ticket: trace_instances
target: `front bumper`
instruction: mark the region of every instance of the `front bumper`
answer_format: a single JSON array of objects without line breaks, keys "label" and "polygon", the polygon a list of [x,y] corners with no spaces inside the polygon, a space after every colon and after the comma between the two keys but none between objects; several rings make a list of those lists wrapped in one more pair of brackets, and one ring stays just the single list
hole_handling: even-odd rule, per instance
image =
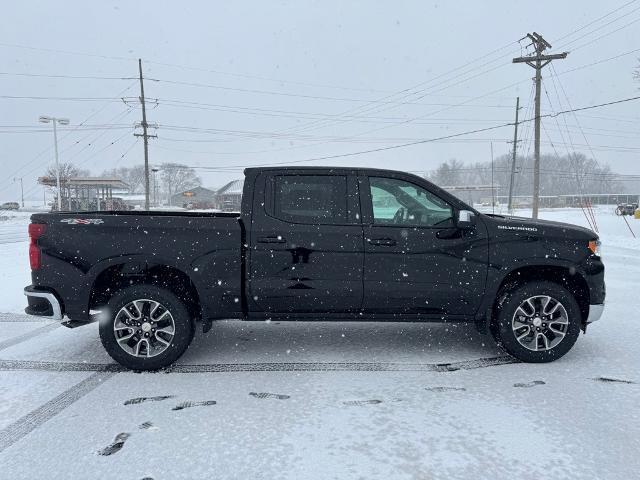
[{"label": "front bumper", "polygon": [[61,304],[54,292],[44,290],[40,290],[32,285],[25,287],[24,292],[28,300],[28,305],[25,309],[25,313],[29,315],[43,316],[58,321],[62,320],[64,316]]},{"label": "front bumper", "polygon": [[604,309],[604,303],[600,304],[591,304],[589,307],[589,312],[588,317],[586,321],[587,324],[592,323],[600,319],[603,313]]}]

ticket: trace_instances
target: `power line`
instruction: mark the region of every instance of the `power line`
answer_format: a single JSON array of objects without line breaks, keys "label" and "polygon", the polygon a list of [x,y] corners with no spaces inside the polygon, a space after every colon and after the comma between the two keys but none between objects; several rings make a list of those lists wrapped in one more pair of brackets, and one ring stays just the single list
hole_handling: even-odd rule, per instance
[{"label": "power line", "polygon": [[4,95],[0,95],[0,99],[31,100],[52,100],[69,101],[92,102],[96,101],[103,102],[101,101],[121,102],[123,98],[107,97],[71,97],[49,96],[20,96]]},{"label": "power line", "polygon": [[131,57],[126,57],[109,55],[93,54],[89,53],[57,49],[28,46],[24,45],[9,43],[0,43],[0,47],[5,47],[23,49],[34,51],[38,51],[50,53],[58,53],[77,56],[81,56],[105,59],[114,60],[118,60],[133,61],[137,59]]},{"label": "power line", "polygon": [[[610,21],[597,27],[594,29],[580,36],[573,39],[566,43],[562,43],[564,49],[569,45],[598,31],[622,19],[627,18],[632,14],[639,10],[640,10],[640,7],[637,7]],[[601,20],[615,13],[636,2],[638,0],[634,0],[614,10],[594,21],[573,32],[576,33]],[[567,35],[555,40],[556,43],[572,35]]]},{"label": "power line", "polygon": [[[44,153],[48,152],[52,148],[49,148],[39,154],[30,161],[22,165],[16,172],[21,172],[22,177],[34,173],[37,169],[42,168],[42,164],[39,163],[29,170],[23,172],[23,169],[29,165],[31,165]],[[85,150],[95,145],[95,142],[107,133],[107,130],[103,130],[101,133],[95,136],[78,151],[68,157],[66,161],[70,162]],[[68,147],[61,150],[61,153],[65,153],[69,151],[77,145],[89,138],[94,134],[88,134],[78,140]],[[131,108],[129,108],[123,112],[119,112],[116,116],[112,117],[109,121],[114,121],[117,119],[123,118],[131,112]],[[95,116],[107,106],[105,106],[88,117],[85,121]],[[60,139],[63,140],[69,136],[74,130],[71,130]],[[10,179],[13,175],[6,177]],[[129,133],[125,133],[126,136]]]},{"label": "power line", "polygon": [[640,52],[640,47],[608,58],[591,62],[587,64],[583,65],[567,70],[561,71],[560,73],[556,73],[556,76],[558,76],[573,72],[587,68],[604,63],[635,53]]},{"label": "power line", "polygon": [[[94,112],[90,113],[84,120],[77,125],[70,131],[61,137],[60,141],[62,141],[68,137],[76,129],[82,126],[87,122],[99,114],[107,108],[111,104],[108,101]],[[30,160],[22,164],[20,167],[6,178],[10,178],[19,174],[22,172],[22,169],[32,164],[37,160],[43,155],[51,150],[54,147],[50,146],[40,152]],[[117,94],[118,96],[123,94],[133,87],[134,83],[131,83]],[[109,120],[109,122],[113,121],[115,117]],[[65,152],[67,150],[63,149],[61,153]]]},{"label": "power line", "polygon": [[569,37],[578,32],[583,30],[596,23],[614,14],[632,4],[638,0],[632,0],[622,5],[600,17],[599,17],[577,29],[561,37],[555,39],[554,42],[556,43]]},{"label": "power line", "polygon": [[186,70],[197,71],[241,78],[254,79],[262,81],[269,81],[282,84],[287,84],[319,88],[337,89],[341,90],[356,91],[379,93],[391,93],[391,91],[385,91],[365,88],[351,87],[317,83],[279,79],[256,75],[247,74],[222,71],[175,64],[163,62],[150,61],[146,60],[148,64],[156,65],[180,69]]},{"label": "power line", "polygon": [[135,80],[135,77],[128,77],[106,76],[79,76],[73,75],[51,74],[39,74],[19,72],[0,72],[0,75],[7,76],[33,77],[40,78],[49,78],[72,79],[76,79],[107,80]]},{"label": "power line", "polygon": [[[164,130],[184,131],[194,133],[222,135],[230,135],[246,137],[301,139],[311,139],[308,136],[304,137],[298,136],[292,137],[289,135],[280,135],[276,132],[253,131],[241,130],[230,130],[188,126],[161,124],[158,126]],[[605,106],[632,101],[640,99],[640,96],[639,96],[573,109],[569,109],[540,115],[540,118],[552,118],[569,113],[604,107]],[[348,135],[347,137],[310,137],[314,139],[342,141],[354,138]],[[186,139],[173,139],[163,138],[163,140],[182,141],[190,141],[197,142],[200,140]],[[519,124],[535,121],[536,117],[521,120]],[[498,125],[498,127],[513,125],[513,122]],[[496,128],[492,126],[488,129]],[[204,141],[211,142],[209,139]],[[214,141],[219,143],[219,140]]]},{"label": "power line", "polygon": [[[407,147],[422,144],[435,142],[440,140],[459,137],[498,129],[513,125],[513,123],[504,123],[506,124],[497,125],[480,129],[471,130],[454,134],[395,145],[341,154],[330,155],[287,162],[280,162],[265,164],[251,165],[257,167],[283,165],[295,163],[302,163],[348,157]],[[549,117],[556,116],[582,110],[593,109],[614,104],[638,100],[640,96],[628,98],[580,108],[576,109],[566,110],[553,114],[543,115]],[[220,170],[221,167],[199,167],[193,168]],[[537,117],[522,120],[522,123],[535,121]],[[221,168],[229,168],[246,167],[243,165],[235,165]]]},{"label": "power line", "polygon": [[571,51],[575,51],[584,47],[592,44],[619,31],[640,21],[640,16],[634,20],[614,30],[607,33],[601,35],[589,41],[571,49]]},{"label": "power line", "polygon": [[[125,125],[119,126],[113,125],[115,126],[89,127],[83,127],[75,130],[70,128],[64,129],[58,129],[63,132],[80,131],[86,131],[115,130],[130,129],[132,125]],[[0,129],[0,134],[22,134],[45,133],[50,133],[43,129],[39,128],[34,128],[32,129],[20,129],[22,130],[14,129],[6,130],[4,131]]]}]

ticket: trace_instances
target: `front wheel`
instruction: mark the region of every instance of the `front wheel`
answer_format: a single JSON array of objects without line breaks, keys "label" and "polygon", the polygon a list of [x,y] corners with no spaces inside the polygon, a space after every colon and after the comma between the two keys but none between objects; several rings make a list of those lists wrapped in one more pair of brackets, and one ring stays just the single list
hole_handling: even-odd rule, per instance
[{"label": "front wheel", "polygon": [[503,347],[510,355],[524,362],[540,363],[553,361],[565,355],[574,345],[579,335],[582,320],[580,309],[573,295],[561,285],[546,281],[533,281],[506,292],[500,301],[492,328],[493,335],[499,345]]},{"label": "front wheel", "polygon": [[194,334],[194,324],[183,302],[170,291],[153,285],[134,285],[118,291],[109,301],[103,317],[100,321],[99,330],[102,343],[108,354],[121,365],[134,370],[154,370],[169,366],[181,356],[190,344]]}]

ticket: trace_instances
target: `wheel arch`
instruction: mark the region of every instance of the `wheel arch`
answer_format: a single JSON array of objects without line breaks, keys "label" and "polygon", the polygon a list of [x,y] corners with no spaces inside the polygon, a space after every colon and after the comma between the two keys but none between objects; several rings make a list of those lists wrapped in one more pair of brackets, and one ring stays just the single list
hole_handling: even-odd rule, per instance
[{"label": "wheel arch", "polygon": [[541,280],[552,282],[558,284],[568,290],[574,297],[580,309],[583,328],[589,312],[590,304],[590,294],[588,285],[586,280],[582,274],[574,268],[555,265],[529,265],[512,269],[503,279],[499,286],[491,308],[491,321],[495,319],[497,309],[504,298],[507,291],[532,281]]},{"label": "wheel arch", "polygon": [[190,276],[180,268],[163,262],[150,262],[146,259],[136,258],[131,258],[116,262],[111,262],[95,274],[90,290],[89,303],[89,309],[100,309],[118,291],[127,286],[134,285],[148,284],[167,289],[176,295],[186,306],[193,319],[201,320],[203,316],[198,289]]}]

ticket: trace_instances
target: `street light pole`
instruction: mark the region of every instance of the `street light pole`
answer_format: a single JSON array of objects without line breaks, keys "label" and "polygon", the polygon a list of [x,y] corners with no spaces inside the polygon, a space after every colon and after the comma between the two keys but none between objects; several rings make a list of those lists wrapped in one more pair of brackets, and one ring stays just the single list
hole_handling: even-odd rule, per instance
[{"label": "street light pole", "polygon": [[57,138],[57,119],[53,119],[54,146],[55,150],[56,177],[57,189],[57,200],[58,212],[62,212],[61,197],[61,186],[60,175],[59,158]]},{"label": "street light pole", "polygon": [[153,177],[153,190],[154,206],[156,207],[158,206],[157,199],[157,173],[160,169],[155,167],[153,169],[152,167]]},{"label": "street light pole", "polygon": [[59,164],[58,144],[57,139],[57,124],[64,125],[69,125],[69,119],[61,119],[54,117],[42,116],[38,119],[42,123],[53,123],[54,144],[55,154],[56,173],[57,195],[57,202],[58,212],[62,211],[61,192],[60,165]]},{"label": "street light pole", "polygon": [[[23,177],[19,177],[21,189],[21,205],[23,209],[24,207],[24,196],[23,181]],[[14,182],[18,179],[14,178]]]}]

